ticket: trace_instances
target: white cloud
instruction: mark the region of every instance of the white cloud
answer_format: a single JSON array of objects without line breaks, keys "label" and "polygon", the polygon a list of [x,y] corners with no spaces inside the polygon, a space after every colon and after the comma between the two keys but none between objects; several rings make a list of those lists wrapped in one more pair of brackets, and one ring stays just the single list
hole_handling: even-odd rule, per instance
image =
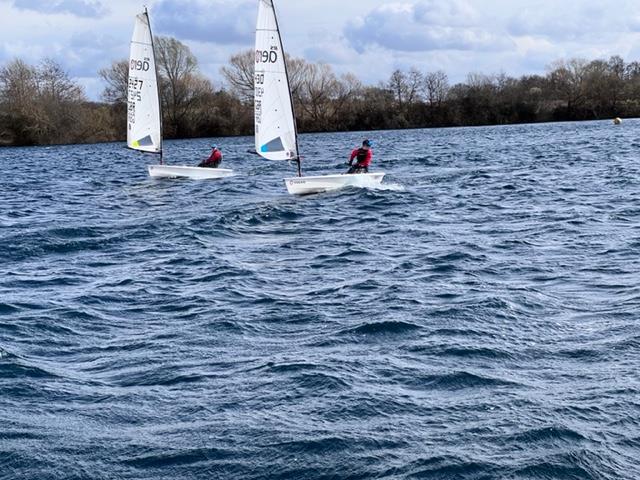
[{"label": "white cloud", "polygon": [[349,23],[345,31],[345,35],[355,49],[361,52],[368,48],[380,48],[409,52],[426,52],[436,50],[480,51],[503,51],[513,47],[513,43],[510,38],[495,33],[487,26],[478,25],[478,14],[469,4],[460,0],[455,0],[450,3],[423,0],[415,3],[392,3],[378,7],[367,14]]},{"label": "white cloud", "polygon": [[427,26],[466,27],[471,27],[476,26],[479,20],[479,13],[467,2],[459,0],[452,0],[445,2],[437,0],[422,0],[414,5],[411,10],[415,21],[420,24]]},{"label": "white cloud", "polygon": [[533,6],[529,4],[525,5],[510,18],[507,24],[507,28],[510,34],[517,36],[533,36],[546,38],[557,44],[570,42],[605,46],[611,42],[615,42],[620,36],[640,32],[640,14],[637,1],[631,0],[619,0],[612,4],[604,2],[594,2],[590,0],[574,0],[570,2],[559,2],[555,4],[550,3],[543,8],[538,5]]},{"label": "white cloud", "polygon": [[101,2],[93,0],[14,0],[13,5],[18,9],[25,10],[29,10],[44,14],[68,14],[80,17],[103,17],[107,12],[107,8]]},{"label": "white cloud", "polygon": [[321,63],[326,63],[336,65],[341,65],[345,66],[351,64],[357,60],[358,53],[347,45],[340,39],[333,42],[324,42],[315,44],[310,47],[305,49],[303,57],[309,61]]}]

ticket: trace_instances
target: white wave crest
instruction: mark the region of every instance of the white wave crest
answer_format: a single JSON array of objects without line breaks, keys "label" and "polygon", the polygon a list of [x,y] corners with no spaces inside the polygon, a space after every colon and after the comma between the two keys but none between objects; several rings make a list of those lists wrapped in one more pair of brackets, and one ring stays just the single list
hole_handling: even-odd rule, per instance
[{"label": "white wave crest", "polygon": [[362,178],[352,185],[357,188],[363,188],[371,190],[384,191],[393,191],[402,192],[406,191],[405,186],[398,183],[383,183],[385,182],[379,183],[372,179]]}]

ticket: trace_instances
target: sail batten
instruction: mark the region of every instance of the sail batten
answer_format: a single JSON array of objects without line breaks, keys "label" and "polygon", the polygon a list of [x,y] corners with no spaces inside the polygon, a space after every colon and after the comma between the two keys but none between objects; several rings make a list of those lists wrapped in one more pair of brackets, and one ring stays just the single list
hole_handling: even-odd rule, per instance
[{"label": "sail batten", "polygon": [[255,76],[254,80],[255,90],[255,142],[256,152],[268,160],[298,160],[297,132],[283,47],[274,7],[272,0],[260,0],[256,30],[255,63]]},{"label": "sail batten", "polygon": [[134,30],[130,46],[128,93],[128,110],[127,143],[130,148],[141,151],[156,153],[162,153],[162,133],[161,116],[155,58],[152,35],[148,16],[145,12],[136,16]]}]

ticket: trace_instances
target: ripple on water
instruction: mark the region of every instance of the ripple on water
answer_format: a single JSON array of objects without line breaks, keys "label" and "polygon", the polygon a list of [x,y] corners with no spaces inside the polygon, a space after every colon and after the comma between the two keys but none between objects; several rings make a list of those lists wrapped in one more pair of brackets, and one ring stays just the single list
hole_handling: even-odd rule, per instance
[{"label": "ripple on water", "polygon": [[412,323],[399,321],[383,321],[381,322],[376,322],[366,323],[353,328],[348,329],[342,332],[345,335],[381,336],[392,335],[400,335],[413,332],[420,330],[420,326]]}]

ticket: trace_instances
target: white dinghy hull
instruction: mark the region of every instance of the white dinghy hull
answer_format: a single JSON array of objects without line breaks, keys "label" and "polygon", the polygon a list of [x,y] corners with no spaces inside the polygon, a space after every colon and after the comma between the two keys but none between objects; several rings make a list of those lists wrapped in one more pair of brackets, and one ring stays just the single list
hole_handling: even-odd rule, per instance
[{"label": "white dinghy hull", "polygon": [[200,180],[225,178],[233,175],[233,170],[216,168],[207,168],[183,166],[169,165],[150,165],[148,167],[149,175],[153,178],[186,178]]},{"label": "white dinghy hull", "polygon": [[293,195],[305,195],[331,191],[340,189],[349,186],[360,186],[362,187],[380,185],[386,173],[364,173],[362,174],[343,174],[320,176],[309,176],[288,178],[284,179],[288,192]]}]

